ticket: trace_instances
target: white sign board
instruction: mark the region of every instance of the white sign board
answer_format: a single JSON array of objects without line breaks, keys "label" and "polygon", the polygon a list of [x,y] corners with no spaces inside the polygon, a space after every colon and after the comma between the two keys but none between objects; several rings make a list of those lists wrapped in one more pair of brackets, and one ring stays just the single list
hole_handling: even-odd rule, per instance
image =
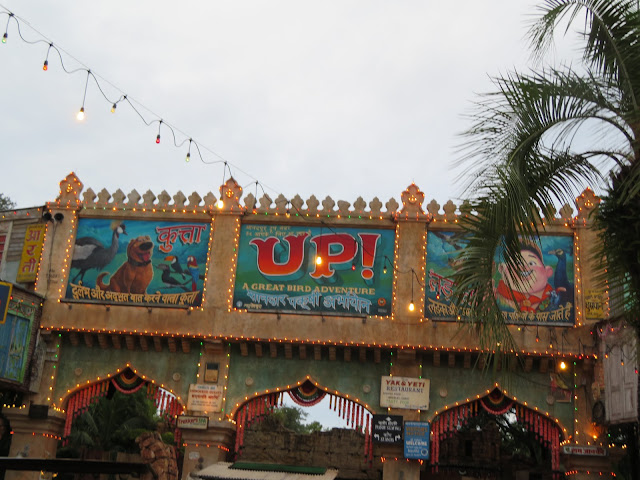
[{"label": "white sign board", "polygon": [[194,384],[191,384],[189,390],[187,409],[191,411],[212,412],[220,412],[222,408],[223,387],[218,385]]},{"label": "white sign board", "polygon": [[565,454],[587,456],[606,456],[607,452],[604,448],[596,446],[578,446],[566,445],[562,447]]},{"label": "white sign board", "polygon": [[405,377],[389,376],[387,377],[381,377],[380,404],[383,407],[400,408],[398,409],[429,410],[429,398],[430,380],[424,379]]}]

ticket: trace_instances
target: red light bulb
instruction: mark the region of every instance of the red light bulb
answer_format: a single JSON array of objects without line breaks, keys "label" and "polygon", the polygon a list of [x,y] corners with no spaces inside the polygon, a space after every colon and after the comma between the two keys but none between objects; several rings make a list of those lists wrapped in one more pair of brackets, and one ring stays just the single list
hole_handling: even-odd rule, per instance
[{"label": "red light bulb", "polygon": [[48,70],[48,62],[49,61],[45,60],[43,66],[43,70],[46,71]]},{"label": "red light bulb", "polygon": [[158,134],[156,139],[156,143],[159,144],[160,142],[160,134]]}]

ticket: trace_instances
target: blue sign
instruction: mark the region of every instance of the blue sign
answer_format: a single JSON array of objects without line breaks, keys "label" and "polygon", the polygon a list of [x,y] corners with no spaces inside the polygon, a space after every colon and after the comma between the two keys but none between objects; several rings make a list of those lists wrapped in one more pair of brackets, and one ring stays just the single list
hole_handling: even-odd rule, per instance
[{"label": "blue sign", "polygon": [[406,421],[404,424],[404,457],[407,459],[429,459],[430,443],[430,425],[428,422]]}]

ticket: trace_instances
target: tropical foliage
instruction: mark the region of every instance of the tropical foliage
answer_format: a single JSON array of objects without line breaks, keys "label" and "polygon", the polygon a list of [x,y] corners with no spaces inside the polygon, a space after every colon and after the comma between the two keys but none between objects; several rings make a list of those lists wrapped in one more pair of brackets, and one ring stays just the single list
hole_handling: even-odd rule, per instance
[{"label": "tropical foliage", "polygon": [[299,407],[288,407],[284,406],[276,409],[264,419],[259,428],[267,430],[273,430],[279,427],[283,427],[296,433],[307,434],[322,431],[322,425],[316,421],[309,423],[305,423],[308,413],[304,411]]},{"label": "tropical foliage", "polygon": [[492,274],[495,251],[501,252],[506,265],[522,283],[528,271],[520,254],[520,238],[533,238],[540,234],[541,219],[555,216],[555,205],[574,202],[575,196],[587,186],[600,185],[603,189],[601,208],[595,210],[595,223],[602,230],[599,260],[608,273],[610,291],[621,293],[613,299],[638,329],[640,304],[640,169],[638,164],[640,131],[640,19],[637,0],[546,0],[539,5],[540,12],[529,28],[529,38],[534,60],[541,62],[556,36],[578,29],[582,55],[580,65],[543,66],[532,72],[514,72],[495,79],[497,90],[480,98],[471,114],[471,127],[464,133],[461,162],[467,195],[472,209],[478,214],[464,217],[461,224],[470,234],[469,247],[464,250],[455,279],[455,302],[470,307],[469,321],[477,330],[484,345],[509,349],[515,346],[495,301]]},{"label": "tropical foliage", "polygon": [[116,391],[111,398],[103,397],[98,402],[91,404],[85,412],[75,419],[72,427],[68,445],[57,456],[85,457],[88,452],[107,452],[115,459],[116,452],[133,453],[139,453],[139,448],[134,440],[143,432],[156,430],[158,425],[158,418],[153,400],[148,398],[142,390],[133,394],[126,395]]}]

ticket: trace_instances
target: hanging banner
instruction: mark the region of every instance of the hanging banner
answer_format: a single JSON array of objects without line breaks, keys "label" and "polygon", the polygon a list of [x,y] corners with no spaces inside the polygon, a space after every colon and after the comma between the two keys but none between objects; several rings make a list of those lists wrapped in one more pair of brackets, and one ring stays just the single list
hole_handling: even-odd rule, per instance
[{"label": "hanging banner", "polygon": [[298,313],[333,313],[345,315],[391,315],[391,309],[393,278],[392,269],[394,253],[395,234],[393,230],[328,227],[308,227],[277,225],[243,225],[241,230],[234,296],[234,307],[251,311],[294,311]]},{"label": "hanging banner", "polygon": [[404,421],[404,458],[409,459],[420,459],[424,460],[429,459],[430,441],[430,425],[428,422],[408,421]]},{"label": "hanging banner", "polygon": [[23,247],[20,261],[16,277],[16,282],[21,283],[32,283],[36,281],[39,264],[44,241],[46,226],[45,224],[36,224],[28,226],[25,234]]},{"label": "hanging banner", "polygon": [[401,408],[399,409],[429,410],[429,400],[430,380],[426,379],[392,376],[386,376],[381,378],[380,403],[381,407]]},{"label": "hanging banner", "polygon": [[78,221],[78,229],[71,259],[69,280],[65,298],[70,301],[115,304],[125,304],[151,306],[184,307],[201,306],[210,233],[210,224],[193,222],[164,222],[83,218]]},{"label": "hanging banner", "polygon": [[403,417],[399,415],[373,415],[372,422],[372,436],[375,443],[391,445],[400,445],[402,442],[402,435]]},{"label": "hanging banner", "polygon": [[[575,321],[573,237],[544,235],[539,237],[535,242],[522,241],[521,246],[521,253],[528,269],[523,273],[524,282],[518,282],[511,278],[499,251],[495,254],[493,280],[496,300],[508,323],[516,323],[566,325],[573,325]],[[458,255],[467,244],[462,231],[429,231],[427,235],[427,281],[425,310],[429,319],[454,321],[466,313],[451,302],[453,287],[452,276],[459,264]]]}]

